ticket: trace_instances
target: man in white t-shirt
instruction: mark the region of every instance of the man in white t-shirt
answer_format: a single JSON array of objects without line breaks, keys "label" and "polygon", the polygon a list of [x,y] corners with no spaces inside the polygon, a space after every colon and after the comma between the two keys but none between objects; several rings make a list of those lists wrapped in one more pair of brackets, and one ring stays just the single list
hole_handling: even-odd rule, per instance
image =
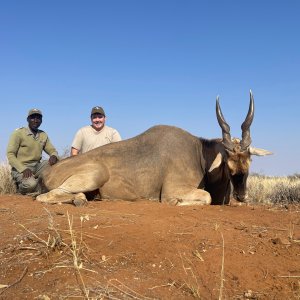
[{"label": "man in white t-shirt", "polygon": [[92,108],[91,115],[91,125],[83,127],[77,131],[73,140],[71,148],[71,156],[77,155],[81,153],[84,153],[98,147],[114,142],[121,141],[121,137],[119,133],[116,129],[109,127],[105,125],[106,117],[105,113],[102,107],[97,106]]}]

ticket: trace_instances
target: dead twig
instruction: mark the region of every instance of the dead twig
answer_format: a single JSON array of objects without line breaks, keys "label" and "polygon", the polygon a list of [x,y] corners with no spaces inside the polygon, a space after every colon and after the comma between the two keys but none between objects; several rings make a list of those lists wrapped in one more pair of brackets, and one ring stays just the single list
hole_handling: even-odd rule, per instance
[{"label": "dead twig", "polygon": [[48,247],[49,244],[44,240],[39,237],[34,233],[26,228],[23,224],[19,224],[19,226],[20,226],[24,229],[29,233],[35,237],[36,239],[47,247]]},{"label": "dead twig", "polygon": [[175,281],[171,282],[173,283],[168,283],[163,285],[155,286],[154,286],[147,289],[151,290],[162,287],[170,287],[175,286]]},{"label": "dead twig", "polygon": [[[110,279],[108,283],[116,289],[118,290],[122,293],[128,296],[133,298],[134,299],[143,299],[141,300],[153,299],[144,296],[134,291],[124,284],[117,279]],[[112,283],[112,281],[116,281],[119,285],[123,285],[121,286],[129,291],[126,291],[122,289],[115,284]]]},{"label": "dead twig", "polygon": [[19,247],[15,250],[34,250],[40,252],[42,252],[40,250],[33,247],[29,247],[23,246],[21,247]]},{"label": "dead twig", "polygon": [[197,250],[193,252],[194,257],[195,256],[203,262],[204,260],[199,251]]},{"label": "dead twig", "polygon": [[[199,291],[199,285],[198,280],[194,272],[194,266],[191,260],[185,256],[183,258],[180,252],[179,254],[181,259],[183,270],[184,268],[185,273],[188,277],[192,276],[194,283],[195,284],[186,281],[180,286],[177,288],[182,289],[187,292],[194,296],[194,298],[198,299],[202,299],[201,298]],[[177,287],[178,285],[176,286],[176,282],[174,282],[174,286]],[[184,260],[185,260],[187,262],[186,266]]]},{"label": "dead twig", "polygon": [[[59,265],[55,266],[47,270],[43,270],[37,271],[33,274],[41,274],[43,275],[54,270],[54,269],[65,268],[74,269],[74,266],[64,265]],[[86,271],[98,274],[98,272],[93,270],[82,267],[81,269]]]},{"label": "dead twig", "polygon": [[253,225],[250,227],[255,228],[260,228],[272,230],[279,231],[288,231],[288,229],[279,228],[273,227],[263,226],[263,227],[261,226]]},{"label": "dead twig", "polygon": [[220,289],[219,296],[219,300],[223,299],[222,298],[222,296],[224,285],[224,258],[225,254],[224,247],[225,249],[224,244],[224,237],[222,232],[220,232],[222,239],[222,259],[221,274]]},{"label": "dead twig", "polygon": [[[104,236],[102,236],[92,233],[88,233],[88,234],[84,232],[81,232],[81,235],[86,237],[94,239],[103,240],[104,238]],[[59,230],[62,232],[68,234],[70,234],[69,228],[68,230]],[[73,227],[73,230],[75,230],[75,227]]]},{"label": "dead twig", "polygon": [[4,290],[0,292],[0,296],[1,295],[8,289],[19,283],[23,279],[26,274],[28,270],[28,269],[27,265],[24,269],[22,274],[18,280],[17,280],[13,283],[7,286]]},{"label": "dead twig", "polygon": [[188,274],[187,270],[191,268],[186,268],[184,264],[184,263],[181,253],[179,253],[180,256],[183,269],[184,270],[186,275],[188,275]]},{"label": "dead twig", "polygon": [[[81,285],[81,289],[86,299],[89,299],[89,293],[87,289],[86,288],[82,275],[80,271],[83,267],[82,261],[81,263],[80,260],[79,255],[80,249],[81,248],[77,246],[76,235],[73,229],[73,216],[71,219],[68,212],[67,213],[68,223],[69,227],[69,231],[71,239],[71,243],[70,250],[72,254],[73,258],[73,265],[80,279]],[[81,246],[82,237],[81,235],[81,239],[80,244]]]}]

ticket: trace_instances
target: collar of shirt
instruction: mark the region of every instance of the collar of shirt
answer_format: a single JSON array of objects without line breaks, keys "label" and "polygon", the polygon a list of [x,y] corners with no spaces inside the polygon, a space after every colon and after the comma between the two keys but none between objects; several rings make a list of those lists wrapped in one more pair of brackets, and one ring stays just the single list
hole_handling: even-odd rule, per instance
[{"label": "collar of shirt", "polygon": [[36,141],[38,139],[40,134],[40,130],[37,130],[37,132],[35,136],[34,134],[30,129],[29,127],[26,127],[27,131],[27,135],[31,135]]},{"label": "collar of shirt", "polygon": [[105,124],[103,127],[100,131],[96,130],[91,124],[90,126],[95,134],[98,134],[102,132],[103,130],[104,132]]}]

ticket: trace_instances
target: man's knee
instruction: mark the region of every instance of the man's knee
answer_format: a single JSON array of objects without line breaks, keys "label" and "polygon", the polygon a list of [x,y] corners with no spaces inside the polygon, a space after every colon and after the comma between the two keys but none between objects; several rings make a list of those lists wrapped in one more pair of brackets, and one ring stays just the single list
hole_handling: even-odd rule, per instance
[{"label": "man's knee", "polygon": [[21,193],[21,194],[25,194],[35,192],[36,189],[38,184],[38,179],[34,178],[35,177],[31,177],[29,178],[23,179],[19,185],[18,186]]}]

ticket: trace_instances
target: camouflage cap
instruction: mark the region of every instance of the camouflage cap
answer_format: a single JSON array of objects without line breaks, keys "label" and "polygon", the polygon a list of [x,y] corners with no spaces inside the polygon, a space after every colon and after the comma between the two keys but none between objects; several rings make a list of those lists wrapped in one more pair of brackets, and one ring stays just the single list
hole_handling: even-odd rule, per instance
[{"label": "camouflage cap", "polygon": [[30,109],[28,113],[28,117],[32,115],[37,114],[42,116],[42,114],[41,110],[34,108],[35,109]]},{"label": "camouflage cap", "polygon": [[91,117],[92,115],[97,113],[102,115],[105,116],[105,113],[102,107],[99,106],[93,107],[91,111]]}]

